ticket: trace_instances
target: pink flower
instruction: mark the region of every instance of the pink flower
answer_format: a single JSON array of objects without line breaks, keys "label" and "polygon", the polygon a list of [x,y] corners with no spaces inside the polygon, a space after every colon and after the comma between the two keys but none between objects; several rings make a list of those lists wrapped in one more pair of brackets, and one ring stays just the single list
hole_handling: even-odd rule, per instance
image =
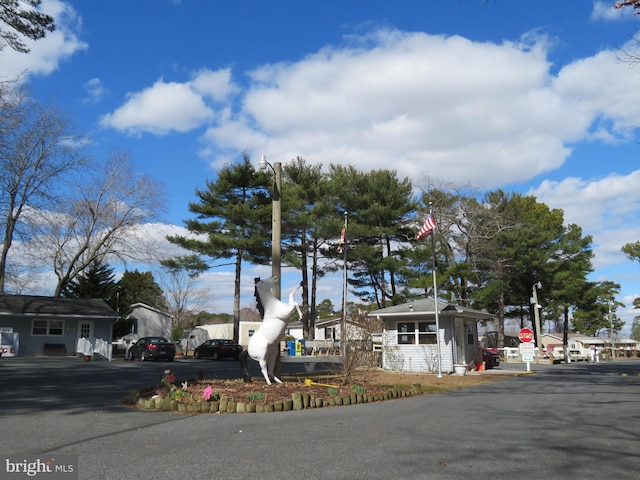
[{"label": "pink flower", "polygon": [[204,399],[205,401],[209,401],[210,398],[212,394],[212,388],[211,386],[207,386],[204,391],[203,393]]}]

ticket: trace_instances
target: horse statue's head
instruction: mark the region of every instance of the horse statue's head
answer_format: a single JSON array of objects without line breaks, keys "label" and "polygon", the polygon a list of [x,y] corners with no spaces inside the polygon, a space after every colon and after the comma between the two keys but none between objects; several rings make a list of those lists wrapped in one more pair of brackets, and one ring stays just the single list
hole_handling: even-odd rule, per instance
[{"label": "horse statue's head", "polygon": [[265,321],[272,317],[287,322],[295,309],[300,317],[303,317],[298,304],[294,299],[295,294],[302,286],[301,282],[297,288],[290,293],[288,303],[284,303],[273,295],[271,291],[274,283],[278,280],[278,276],[272,276],[264,279],[254,278],[256,293],[257,307]]}]

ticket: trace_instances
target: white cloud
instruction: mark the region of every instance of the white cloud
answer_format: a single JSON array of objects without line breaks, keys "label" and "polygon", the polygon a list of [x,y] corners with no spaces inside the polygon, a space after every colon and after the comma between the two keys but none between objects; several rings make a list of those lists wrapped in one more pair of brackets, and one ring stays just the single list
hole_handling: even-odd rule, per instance
[{"label": "white cloud", "polygon": [[84,84],[84,88],[87,93],[87,97],[83,98],[83,103],[90,104],[94,104],[99,102],[108,92],[106,88],[102,84],[100,78],[93,78]]},{"label": "white cloud", "polygon": [[351,37],[347,46],[323,49],[297,62],[265,65],[249,73],[251,82],[243,92],[233,80],[230,69],[200,70],[186,83],[160,81],[145,90],[129,94],[126,104],[101,119],[103,125],[133,133],[148,132],[161,135],[174,131],[185,132],[206,126],[201,154],[212,156],[212,165],[217,168],[246,148],[254,157],[263,154],[286,161],[300,155],[315,163],[348,163],[364,170],[393,167],[401,177],[410,177],[416,182],[428,175],[448,182],[471,183],[479,187],[493,188],[527,180],[558,169],[571,154],[573,143],[586,140],[610,142],[629,140],[640,116],[640,99],[635,96],[638,73],[619,61],[616,52],[607,50],[564,66],[554,77],[548,57],[549,39],[532,31],[518,42],[490,43],[475,42],[459,36],[441,36],[382,29],[360,37]]},{"label": "white cloud", "polygon": [[[101,125],[135,134],[145,132],[162,136],[173,131],[186,132],[204,125],[216,116],[212,103],[229,102],[233,100],[233,96],[239,91],[239,87],[232,82],[230,69],[222,69],[215,71],[203,69],[194,74],[191,80],[185,83],[157,81],[152,87],[128,95],[125,103],[113,112],[102,116]],[[224,105],[220,108],[219,118],[224,119],[227,109]]]},{"label": "white cloud", "polygon": [[595,267],[599,268],[618,263],[627,262],[626,256],[619,250],[624,244],[637,241],[640,237],[640,177],[640,169],[627,175],[611,174],[603,178],[590,180],[572,177],[559,181],[544,180],[539,186],[527,193],[535,196],[542,202],[553,208],[563,209],[565,223],[574,223],[581,226],[585,234],[593,235],[596,248]]},{"label": "white cloud", "polygon": [[228,68],[215,71],[204,69],[197,72],[189,83],[192,89],[196,92],[209,97],[218,102],[222,102],[229,99],[232,95],[239,91],[239,87],[234,84],[231,77],[232,71]]},{"label": "white cloud", "polygon": [[618,9],[614,8],[614,1],[606,1],[598,0],[593,2],[593,8],[590,17],[591,21],[604,21],[606,22],[619,21],[631,18],[634,11],[632,8],[628,7]]},{"label": "white cloud", "polygon": [[[611,139],[626,139],[632,129],[637,128],[640,111],[640,95],[636,93],[640,76],[637,70],[627,63],[620,61],[618,52],[604,50],[591,57],[578,60],[562,68],[553,84],[554,91],[562,98],[569,111],[569,119],[578,123],[577,139],[582,139],[585,135],[585,131],[597,131],[606,129]],[[630,43],[623,47],[624,51],[633,52],[638,46]]]},{"label": "white cloud", "polygon": [[221,118],[207,130],[204,139],[212,144],[209,151],[221,153],[215,165],[220,166],[231,151],[249,150],[253,157],[263,153],[287,161],[299,154],[313,162],[351,164],[363,169],[386,168],[391,164],[400,174],[417,180],[427,175],[449,181],[491,188],[529,179],[560,167],[571,153],[573,142],[601,137],[609,141],[625,139],[640,113],[640,102],[633,101],[637,74],[617,61],[615,52],[605,52],[564,67],[554,78],[548,56],[551,41],[534,33],[523,36],[522,42],[497,44],[474,42],[458,36],[448,37],[381,29],[342,48],[326,48],[297,62],[266,65],[249,73],[252,81],[243,97],[241,110]]},{"label": "white cloud", "polygon": [[104,115],[101,120],[102,126],[126,131],[133,134],[147,132],[163,135],[172,131],[187,132],[197,127],[207,120],[213,117],[214,113],[204,102],[201,96],[196,93],[187,85],[174,82],[166,83],[160,79],[152,86],[140,92],[129,94],[126,103],[112,113]]},{"label": "white cloud", "polygon": [[8,47],[3,48],[0,58],[0,70],[3,79],[11,79],[26,73],[26,77],[36,75],[48,75],[57,70],[61,62],[67,60],[77,52],[88,49],[88,45],[79,39],[77,34],[81,26],[81,20],[76,11],[69,5],[58,0],[44,0],[41,5],[41,10],[55,18],[56,29],[52,32],[48,32],[45,38],[36,41],[24,39],[24,44],[31,50],[27,54],[17,52]]}]

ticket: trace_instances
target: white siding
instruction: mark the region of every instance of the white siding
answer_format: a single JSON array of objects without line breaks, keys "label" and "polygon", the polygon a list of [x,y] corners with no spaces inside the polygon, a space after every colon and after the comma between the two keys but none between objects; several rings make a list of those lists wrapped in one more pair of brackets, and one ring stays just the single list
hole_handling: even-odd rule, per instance
[{"label": "white siding", "polygon": [[[437,344],[425,345],[397,345],[397,330],[386,330],[383,334],[383,368],[394,371],[419,372],[438,372],[437,358],[438,354]],[[453,370],[453,365],[451,341],[445,342],[445,330],[441,327],[439,331],[441,346],[442,371],[449,372]]]},{"label": "white siding", "polygon": [[239,342],[244,348],[248,348],[247,347],[251,338],[260,327],[262,324],[262,322],[246,322],[242,321],[244,322],[240,322],[239,337]]},{"label": "white siding", "polygon": [[227,323],[223,324],[213,324],[199,325],[194,328],[201,329],[205,330],[208,334],[208,339],[233,339],[233,330],[234,326],[233,323]]},{"label": "white siding", "polygon": [[136,332],[138,337],[153,336],[161,336],[171,341],[172,337],[171,332],[171,317],[143,307],[135,307],[128,317],[133,319],[136,324]]}]

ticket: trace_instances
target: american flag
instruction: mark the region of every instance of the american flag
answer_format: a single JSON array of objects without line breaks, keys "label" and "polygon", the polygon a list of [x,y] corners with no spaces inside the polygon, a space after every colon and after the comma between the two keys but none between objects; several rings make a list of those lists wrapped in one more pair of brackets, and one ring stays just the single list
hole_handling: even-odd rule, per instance
[{"label": "american flag", "polygon": [[416,241],[429,236],[431,235],[434,229],[438,228],[436,223],[431,213],[430,213],[422,227],[416,237]]}]

